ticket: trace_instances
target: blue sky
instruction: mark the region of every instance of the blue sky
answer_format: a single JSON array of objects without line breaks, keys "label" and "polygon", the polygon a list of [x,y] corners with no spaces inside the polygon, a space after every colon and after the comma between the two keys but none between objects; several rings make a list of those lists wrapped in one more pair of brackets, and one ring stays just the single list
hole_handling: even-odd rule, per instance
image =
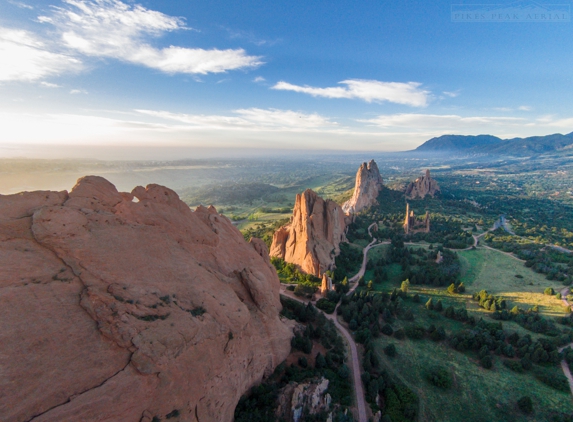
[{"label": "blue sky", "polygon": [[[479,3],[458,0],[426,2],[351,1],[178,1],[54,0],[50,1],[2,0],[0,4],[0,128],[0,156],[83,156],[87,154],[110,159],[118,148],[133,151],[133,158],[193,156],[205,148],[222,151],[281,149],[392,151],[412,149],[429,138],[448,133],[471,134],[487,133],[505,137],[573,132],[572,76],[573,54],[572,23],[552,21],[518,22],[452,22],[451,5]],[[543,3],[522,2],[511,7],[519,8],[543,7]]]}]

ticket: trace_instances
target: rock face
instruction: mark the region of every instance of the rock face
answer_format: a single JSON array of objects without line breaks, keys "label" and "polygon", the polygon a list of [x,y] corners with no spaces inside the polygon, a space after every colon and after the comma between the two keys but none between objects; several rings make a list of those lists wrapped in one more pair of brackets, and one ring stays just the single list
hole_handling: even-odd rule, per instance
[{"label": "rock face", "polygon": [[335,256],[340,252],[339,246],[340,242],[346,241],[345,234],[346,225],[345,216],[340,206],[334,201],[321,199],[314,191],[308,189],[301,194],[297,194],[292,218],[290,223],[278,229],[274,234],[270,252],[271,256],[279,257],[290,263],[296,264],[305,272],[319,277],[326,271],[333,268]]},{"label": "rock face", "polygon": [[120,193],[104,178],[89,176],[79,180],[71,192],[32,192],[0,197],[0,345],[0,413],[3,421],[116,421],[151,422],[153,418],[187,421],[232,421],[235,406],[242,394],[268,374],[289,354],[292,332],[280,320],[279,281],[260,242],[246,243],[239,231],[213,208],[199,207],[194,213],[169,189],[156,185],[135,188],[131,193]]},{"label": "rock face", "polygon": [[363,209],[367,208],[375,204],[379,193],[383,185],[383,181],[377,165],[373,159],[368,163],[363,163],[358,170],[356,177],[355,187],[353,195],[351,199],[343,204],[343,211],[347,214],[355,214],[359,212]]},{"label": "rock face", "polygon": [[426,170],[425,175],[417,179],[409,184],[406,189],[405,194],[408,198],[412,199],[419,198],[423,199],[427,195],[434,197],[435,195],[440,189],[436,181],[430,177],[430,170]]},{"label": "rock face", "polygon": [[[329,412],[332,399],[330,394],[326,393],[330,382],[324,378],[322,378],[311,382],[301,383],[291,383],[286,386],[279,392],[278,405],[276,413],[277,419],[282,419],[294,422],[299,422],[305,413],[312,415],[322,412]],[[332,414],[329,414],[329,419],[332,420]]]}]

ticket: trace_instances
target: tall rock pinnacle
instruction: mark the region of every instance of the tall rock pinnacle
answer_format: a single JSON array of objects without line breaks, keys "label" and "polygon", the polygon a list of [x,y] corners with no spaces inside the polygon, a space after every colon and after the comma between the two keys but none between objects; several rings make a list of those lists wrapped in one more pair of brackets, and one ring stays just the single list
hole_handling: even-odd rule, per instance
[{"label": "tall rock pinnacle", "polygon": [[346,241],[345,234],[346,225],[345,216],[341,208],[335,201],[321,199],[313,190],[307,189],[301,194],[297,194],[292,218],[290,223],[278,229],[274,234],[270,252],[271,256],[279,257],[290,263],[296,264],[305,272],[319,277],[326,271],[333,267],[335,256],[340,252],[339,243]]},{"label": "tall rock pinnacle", "polygon": [[408,185],[405,192],[406,197],[413,199],[418,198],[423,199],[427,195],[434,197],[435,195],[440,189],[436,181],[430,177],[430,170],[427,169],[424,176],[418,178],[413,182]]},{"label": "tall rock pinnacle", "polygon": [[343,204],[342,209],[347,214],[355,214],[361,211],[362,209],[370,207],[376,203],[376,199],[383,185],[383,181],[377,165],[375,161],[371,160],[368,164],[364,162],[360,167],[356,175],[356,179],[354,193],[351,199]]}]

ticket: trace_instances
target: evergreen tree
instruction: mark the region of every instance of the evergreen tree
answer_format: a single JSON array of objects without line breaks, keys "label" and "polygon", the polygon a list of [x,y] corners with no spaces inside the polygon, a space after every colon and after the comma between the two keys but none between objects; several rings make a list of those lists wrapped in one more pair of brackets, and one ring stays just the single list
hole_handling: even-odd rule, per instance
[{"label": "evergreen tree", "polygon": [[430,298],[426,303],[426,305],[425,305],[428,310],[433,310],[434,308],[434,306],[432,298]]},{"label": "evergreen tree", "polygon": [[410,283],[409,279],[405,279],[401,284],[401,288],[402,292],[407,293],[409,289]]},{"label": "evergreen tree", "polygon": [[438,312],[441,312],[443,309],[443,307],[441,299],[440,300],[439,299],[434,307],[434,310]]}]

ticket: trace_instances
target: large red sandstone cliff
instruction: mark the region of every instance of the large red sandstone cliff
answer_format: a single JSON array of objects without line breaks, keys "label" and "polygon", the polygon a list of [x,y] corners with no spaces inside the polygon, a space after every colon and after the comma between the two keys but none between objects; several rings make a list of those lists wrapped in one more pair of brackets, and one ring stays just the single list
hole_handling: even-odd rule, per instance
[{"label": "large red sandstone cliff", "polygon": [[355,214],[377,203],[377,197],[384,184],[377,165],[375,161],[372,160],[368,163],[363,163],[357,171],[354,192],[352,198],[343,204],[342,209],[347,214]]},{"label": "large red sandstone cliff", "polygon": [[119,193],[112,184],[99,177],[81,178],[71,192],[32,192],[0,197],[0,392],[0,413],[2,421],[117,421],[150,422],[154,417],[176,421],[231,421],[236,403],[242,394],[284,359],[289,352],[291,332],[279,318],[279,280],[268,260],[265,244],[255,241],[250,247],[230,221],[211,208],[200,207],[194,213],[169,189],[156,185],[135,188],[132,193]]},{"label": "large red sandstone cliff", "polygon": [[345,216],[341,208],[335,201],[321,199],[313,190],[308,189],[296,196],[292,219],[290,223],[278,229],[275,233],[269,255],[282,258],[287,262],[297,264],[304,272],[318,276],[333,267],[335,257],[340,251],[339,246],[340,242],[346,241],[345,234],[346,225]]}]

